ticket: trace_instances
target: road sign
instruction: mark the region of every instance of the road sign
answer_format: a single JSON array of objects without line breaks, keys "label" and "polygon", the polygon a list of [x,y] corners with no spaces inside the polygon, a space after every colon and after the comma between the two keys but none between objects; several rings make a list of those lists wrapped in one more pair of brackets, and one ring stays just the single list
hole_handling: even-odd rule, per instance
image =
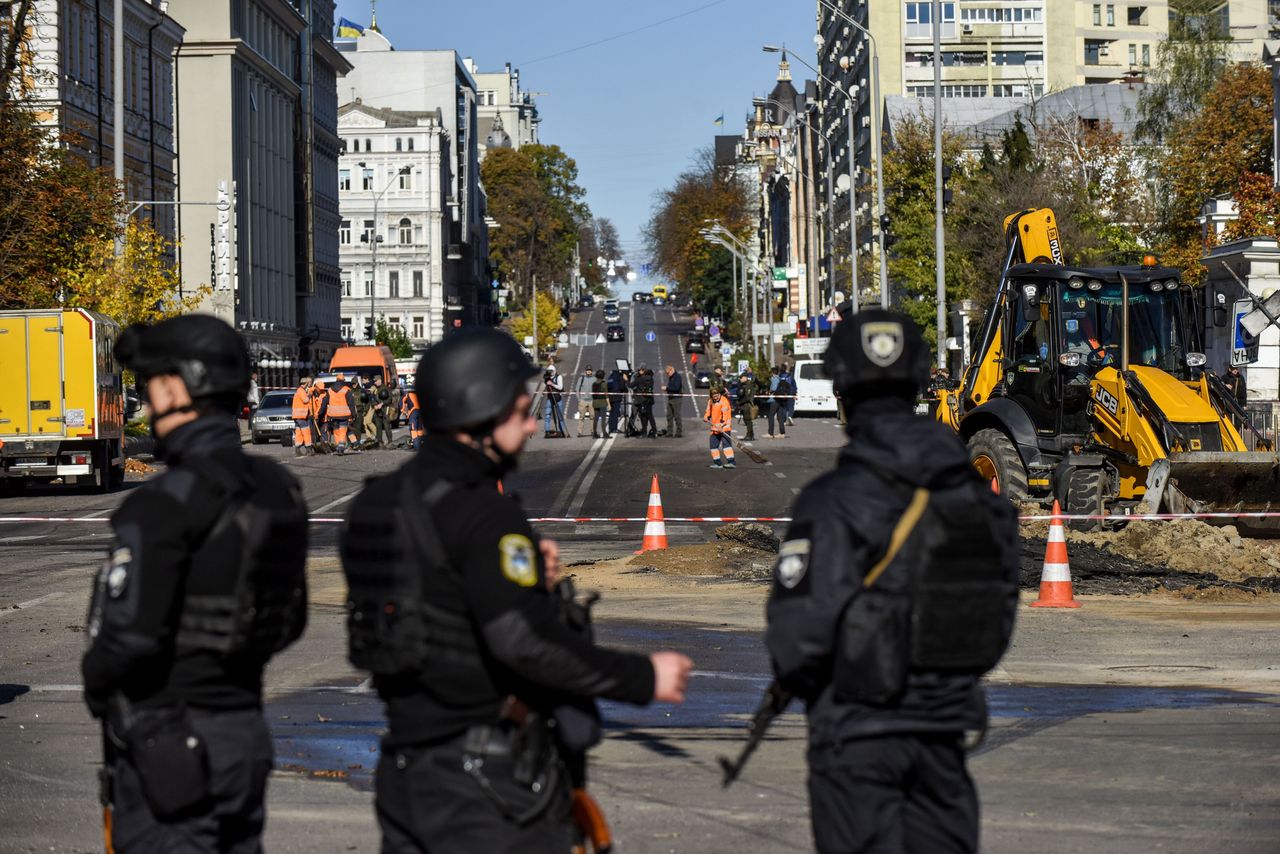
[{"label": "road sign", "polygon": [[796,355],[806,354],[813,355],[824,353],[829,347],[831,339],[828,337],[823,338],[796,338],[793,343],[793,350]]},{"label": "road sign", "polygon": [[605,344],[606,342],[605,336],[602,334],[597,334],[595,341],[596,344]]},{"label": "road sign", "polygon": [[786,267],[773,267],[772,272],[772,279],[775,281],[780,281],[785,282],[788,280],[787,269]]},{"label": "road sign", "polygon": [[739,359],[737,363],[737,372],[739,376],[748,372],[750,365],[749,360]]},{"label": "road sign", "polygon": [[772,334],[778,336],[783,336],[796,333],[794,325],[783,322],[776,322],[771,325],[766,323],[757,323],[753,324],[752,329],[753,334],[766,337]]},{"label": "road sign", "polygon": [[656,339],[656,334],[652,331],[648,331],[645,335],[645,340],[650,343],[654,342]]},{"label": "road sign", "polygon": [[1245,326],[1245,316],[1254,311],[1253,304],[1251,300],[1239,300],[1234,303],[1233,310],[1233,321],[1234,339],[1230,362],[1234,366],[1242,366],[1258,361],[1259,355],[1259,338],[1252,334]]},{"label": "road sign", "polygon": [[829,323],[837,323],[841,321],[841,316],[838,310],[832,308],[826,318]]},{"label": "road sign", "polygon": [[523,340],[526,347],[531,347],[534,343],[534,339],[531,335],[529,336],[525,336]]}]

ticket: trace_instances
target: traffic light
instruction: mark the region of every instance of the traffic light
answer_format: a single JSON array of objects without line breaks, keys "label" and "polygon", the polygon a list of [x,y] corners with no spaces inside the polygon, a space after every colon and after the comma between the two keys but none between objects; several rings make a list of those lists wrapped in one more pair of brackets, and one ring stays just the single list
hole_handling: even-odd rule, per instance
[{"label": "traffic light", "polygon": [[953,191],[949,188],[948,184],[952,176],[953,170],[949,164],[942,165],[942,206],[944,210],[951,204],[953,197]]},{"label": "traffic light", "polygon": [[374,339],[375,331],[375,324],[371,322],[365,326],[365,335],[366,339],[371,341]]},{"label": "traffic light", "polygon": [[891,246],[897,241],[897,237],[890,231],[891,221],[887,213],[881,215],[879,222],[881,232],[883,236],[883,245],[887,248]]}]

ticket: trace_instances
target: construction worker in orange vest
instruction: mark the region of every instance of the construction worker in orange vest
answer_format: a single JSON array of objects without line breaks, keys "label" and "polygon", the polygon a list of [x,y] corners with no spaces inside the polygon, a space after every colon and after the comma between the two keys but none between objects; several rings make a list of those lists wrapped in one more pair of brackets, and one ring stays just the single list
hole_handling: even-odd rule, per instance
[{"label": "construction worker in orange vest", "polygon": [[703,420],[710,425],[710,450],[712,461],[709,468],[735,468],[735,460],[731,434],[733,418],[732,405],[719,389],[712,388],[710,398]]},{"label": "construction worker in orange vest", "polygon": [[402,397],[402,416],[409,426],[410,432],[410,449],[419,450],[424,432],[421,423],[421,412],[416,391],[408,391]]},{"label": "construction worker in orange vest", "polygon": [[292,399],[292,416],[295,427],[293,435],[293,442],[296,456],[301,456],[313,451],[313,439],[311,430],[312,406],[312,385],[310,376],[303,375],[299,380],[299,384]]},{"label": "construction worker in orange vest", "polygon": [[328,390],[325,403],[325,419],[332,436],[336,452],[341,455],[347,452],[347,433],[352,411],[350,389],[346,386],[344,374],[339,373],[332,388]]}]

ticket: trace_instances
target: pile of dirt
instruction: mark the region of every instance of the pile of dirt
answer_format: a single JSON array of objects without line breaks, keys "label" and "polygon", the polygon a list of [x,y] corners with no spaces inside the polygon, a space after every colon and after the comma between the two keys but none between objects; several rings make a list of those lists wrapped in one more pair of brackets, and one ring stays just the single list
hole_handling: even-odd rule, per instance
[{"label": "pile of dirt", "polygon": [[126,460],[124,468],[127,473],[140,474],[149,474],[155,471],[155,468],[139,460],[132,458]]},{"label": "pile of dirt", "polygon": [[631,558],[627,565],[637,570],[656,571],[665,575],[713,578],[719,580],[766,582],[770,580],[775,557],[773,552],[755,548],[732,541],[719,541],[694,545],[673,547],[666,550],[646,552]]},{"label": "pile of dirt", "polygon": [[780,547],[780,539],[770,526],[757,523],[743,522],[734,522],[715,529],[716,536],[721,539],[733,541],[757,550],[776,554]]},{"label": "pile of dirt", "polygon": [[[1087,533],[1067,530],[1066,536],[1074,570],[1076,554],[1085,546],[1110,556],[1170,571],[1211,575],[1228,581],[1243,582],[1257,578],[1280,578],[1280,541],[1242,538],[1234,526],[1217,527],[1195,520],[1171,521],[1138,521],[1126,523],[1118,530]],[[1025,540],[1044,542],[1049,524],[1044,521],[1023,522],[1022,531]]]}]

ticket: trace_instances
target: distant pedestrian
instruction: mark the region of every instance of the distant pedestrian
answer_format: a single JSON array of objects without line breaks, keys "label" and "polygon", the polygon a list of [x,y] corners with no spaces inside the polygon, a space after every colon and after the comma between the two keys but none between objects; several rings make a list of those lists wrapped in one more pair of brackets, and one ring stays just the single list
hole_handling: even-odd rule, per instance
[{"label": "distant pedestrian", "polygon": [[261,402],[261,394],[258,382],[259,378],[259,373],[255,370],[250,374],[249,388],[246,396],[246,400],[251,410],[256,410]]},{"label": "distant pedestrian", "polygon": [[667,437],[681,438],[683,434],[681,415],[683,388],[683,378],[675,369],[673,365],[667,365],[665,369],[667,380],[666,388],[667,400]]},{"label": "distant pedestrian", "polygon": [[789,364],[784,363],[779,374],[779,389],[778,396],[782,398],[786,425],[794,426],[793,418],[796,404],[796,384],[792,368]]},{"label": "distant pedestrian", "polygon": [[595,378],[591,389],[592,421],[592,434],[594,438],[605,438],[609,437],[608,422],[608,412],[609,404],[606,379],[603,370],[598,370],[595,374]]},{"label": "distant pedestrian", "polygon": [[296,456],[302,456],[312,452],[313,439],[311,427],[311,400],[313,395],[311,378],[305,374],[300,377],[298,386],[293,397],[291,414],[294,421],[293,443]]},{"label": "distant pedestrian", "polygon": [[618,432],[618,426],[621,415],[626,392],[626,382],[621,371],[615,368],[608,376],[607,383],[609,408],[608,421],[608,434],[612,435]]},{"label": "distant pedestrian", "polygon": [[409,446],[411,450],[418,450],[421,446],[423,434],[422,419],[422,414],[416,391],[408,390],[403,393],[401,407],[402,419],[407,423],[410,433]]},{"label": "distant pedestrian", "polygon": [[714,369],[709,379],[710,389],[724,394],[726,390],[726,382],[723,367],[718,365]]},{"label": "distant pedestrian", "polygon": [[710,393],[710,399],[703,420],[709,425],[710,431],[709,439],[711,459],[711,468],[735,468],[734,452],[731,435],[732,427],[732,409],[728,399],[713,388]]},{"label": "distant pedestrian", "polygon": [[637,411],[638,415],[638,432],[641,437],[657,438],[656,422],[653,415],[655,383],[652,370],[642,367],[638,372],[635,386]]},{"label": "distant pedestrian", "polygon": [[353,447],[359,447],[365,438],[372,433],[373,428],[371,420],[366,429],[366,419],[370,414],[362,376],[356,373],[349,386],[352,411],[352,416],[348,429],[348,435],[350,443]]},{"label": "distant pedestrian", "polygon": [[588,424],[593,422],[594,414],[592,391],[595,380],[595,373],[590,365],[588,364],[576,383],[575,393],[578,416],[577,437],[583,437]]},{"label": "distant pedestrian", "polygon": [[[785,438],[786,432],[784,400],[779,397],[781,381],[779,368],[775,365],[771,370],[768,391],[768,406],[766,412],[769,438]],[[775,435],[775,421],[777,431]]]},{"label": "distant pedestrian", "polygon": [[391,391],[386,387],[381,376],[377,375],[373,380],[372,388],[368,392],[374,427],[376,431],[376,446],[383,448],[389,447],[393,440],[391,423],[392,401]]},{"label": "distant pedestrian", "polygon": [[561,407],[561,400],[563,389],[563,378],[556,372],[554,367],[550,367],[544,373],[544,391],[545,395],[544,422],[544,438],[564,437],[563,414]]},{"label": "distant pedestrian", "polygon": [[740,376],[738,396],[739,409],[744,427],[744,441],[754,441],[754,421],[757,416],[755,399],[756,383],[753,375],[749,372],[743,372]]},{"label": "distant pedestrian", "polygon": [[353,411],[351,403],[351,390],[347,385],[343,374],[338,373],[332,388],[328,389],[325,405],[325,417],[336,451],[340,456],[348,451],[348,431]]}]

